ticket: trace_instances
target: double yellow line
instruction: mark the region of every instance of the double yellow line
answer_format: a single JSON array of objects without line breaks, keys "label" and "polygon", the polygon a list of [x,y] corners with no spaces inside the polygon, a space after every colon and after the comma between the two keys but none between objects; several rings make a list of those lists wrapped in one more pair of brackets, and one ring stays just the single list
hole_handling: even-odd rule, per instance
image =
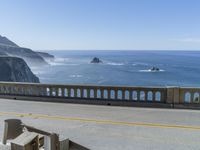
[{"label": "double yellow line", "polygon": [[21,117],[37,118],[44,119],[58,120],[71,121],[76,121],[90,123],[103,124],[118,125],[135,126],[153,127],[162,128],[168,128],[181,129],[196,130],[200,130],[200,126],[195,126],[179,125],[161,124],[150,123],[134,122],[128,122],[118,121],[104,120],[90,119],[76,118],[66,117],[58,116],[54,116],[39,114],[29,114],[25,113],[7,112],[0,112],[0,115],[3,116],[4,116]]}]

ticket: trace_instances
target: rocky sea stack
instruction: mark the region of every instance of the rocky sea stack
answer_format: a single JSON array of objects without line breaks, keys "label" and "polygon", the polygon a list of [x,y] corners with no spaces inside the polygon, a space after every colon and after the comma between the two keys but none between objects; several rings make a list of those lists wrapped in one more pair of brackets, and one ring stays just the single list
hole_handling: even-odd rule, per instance
[{"label": "rocky sea stack", "polygon": [[160,69],[156,67],[153,67],[149,70],[152,71],[160,71]]},{"label": "rocky sea stack", "polygon": [[91,62],[92,63],[104,63],[98,58],[96,57],[95,56]]}]

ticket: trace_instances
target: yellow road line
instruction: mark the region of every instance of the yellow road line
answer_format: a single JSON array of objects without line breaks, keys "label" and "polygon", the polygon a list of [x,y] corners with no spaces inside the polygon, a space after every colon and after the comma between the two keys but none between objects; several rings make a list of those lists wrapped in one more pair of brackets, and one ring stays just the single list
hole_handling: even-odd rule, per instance
[{"label": "yellow road line", "polygon": [[185,129],[194,130],[200,130],[200,126],[195,126],[179,125],[161,124],[154,123],[150,123],[134,122],[126,122],[120,121],[102,120],[91,119],[77,118],[66,117],[58,116],[52,116],[40,114],[30,114],[24,113],[6,112],[0,112],[1,117],[2,116],[5,115],[18,117],[22,117],[39,118],[55,120],[76,121],[83,122],[87,122],[101,124],[121,125],[134,126],[141,126],[150,127],[167,128]]}]

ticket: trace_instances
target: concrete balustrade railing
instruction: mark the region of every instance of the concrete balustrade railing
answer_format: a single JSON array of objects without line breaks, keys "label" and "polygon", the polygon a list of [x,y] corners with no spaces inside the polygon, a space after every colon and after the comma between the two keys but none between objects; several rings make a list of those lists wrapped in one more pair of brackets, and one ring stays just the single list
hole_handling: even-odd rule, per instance
[{"label": "concrete balustrade railing", "polygon": [[116,101],[149,102],[156,103],[177,104],[200,104],[199,97],[200,99],[200,88],[194,88],[172,87],[141,87],[119,86],[105,86],[83,85],[70,85],[46,84],[24,83],[0,82],[0,92],[1,96],[17,96],[36,97],[49,98],[66,99],[67,103],[67,99],[82,100],[103,100]]},{"label": "concrete balustrade railing", "polygon": [[161,102],[165,102],[166,94],[167,93],[166,88],[146,87],[134,87],[112,86],[104,86],[82,85],[63,85],[49,84],[17,83],[13,83],[1,82],[0,85],[0,94],[3,95],[9,95],[30,96],[52,97],[62,98],[66,98],[87,99],[94,99],[99,100],[97,99],[123,100],[144,101]]}]

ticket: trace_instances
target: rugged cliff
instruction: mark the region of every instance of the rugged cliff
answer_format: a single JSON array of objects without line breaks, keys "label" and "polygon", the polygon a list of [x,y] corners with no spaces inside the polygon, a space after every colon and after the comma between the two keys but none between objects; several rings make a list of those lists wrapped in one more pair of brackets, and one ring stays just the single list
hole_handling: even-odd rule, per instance
[{"label": "rugged cliff", "polygon": [[39,83],[39,78],[34,75],[24,60],[20,58],[15,57],[5,56],[1,57],[0,55],[0,81],[18,82],[28,82]]}]

